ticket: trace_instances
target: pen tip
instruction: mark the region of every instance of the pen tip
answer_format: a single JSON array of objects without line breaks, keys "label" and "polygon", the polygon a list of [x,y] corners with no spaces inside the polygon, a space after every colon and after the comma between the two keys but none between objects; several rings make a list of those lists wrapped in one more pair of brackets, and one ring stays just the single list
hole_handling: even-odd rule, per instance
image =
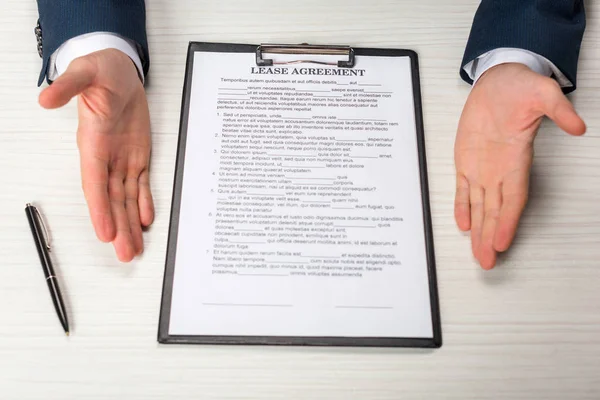
[{"label": "pen tip", "polygon": [[70,336],[70,332],[68,331],[65,332],[66,336]]}]

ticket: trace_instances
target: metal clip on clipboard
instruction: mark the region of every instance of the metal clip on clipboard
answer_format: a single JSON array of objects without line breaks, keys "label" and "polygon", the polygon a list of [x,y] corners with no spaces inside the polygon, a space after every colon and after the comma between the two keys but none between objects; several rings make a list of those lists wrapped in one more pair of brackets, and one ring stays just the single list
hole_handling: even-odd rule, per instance
[{"label": "metal clip on clipboard", "polygon": [[[288,64],[307,63],[313,63],[325,65],[334,65],[343,68],[353,68],[355,63],[355,56],[354,49],[348,46],[318,45],[311,45],[307,44],[293,45],[262,44],[258,46],[256,50],[256,62],[257,66],[268,66]],[[267,59],[263,58],[263,53],[278,54],[323,55],[347,55],[349,60],[340,60],[336,62],[328,62],[312,60],[276,61],[272,59]]]}]

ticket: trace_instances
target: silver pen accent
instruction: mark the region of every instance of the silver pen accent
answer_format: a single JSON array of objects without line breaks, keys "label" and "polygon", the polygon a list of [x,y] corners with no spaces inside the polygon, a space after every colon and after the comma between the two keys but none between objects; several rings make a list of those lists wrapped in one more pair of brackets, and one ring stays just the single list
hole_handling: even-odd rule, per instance
[{"label": "silver pen accent", "polygon": [[44,221],[44,219],[39,211],[37,207],[36,207],[30,203],[27,203],[26,205],[33,208],[38,216],[38,220],[42,226],[42,227],[44,231],[44,243],[48,251],[52,250],[51,249],[50,242],[50,236]]}]

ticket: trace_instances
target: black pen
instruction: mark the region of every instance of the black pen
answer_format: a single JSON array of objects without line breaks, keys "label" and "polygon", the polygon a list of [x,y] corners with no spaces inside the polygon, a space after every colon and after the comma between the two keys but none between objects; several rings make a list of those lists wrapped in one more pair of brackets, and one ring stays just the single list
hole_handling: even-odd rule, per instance
[{"label": "black pen", "polygon": [[69,336],[69,329],[67,315],[66,311],[58,284],[57,278],[54,272],[49,254],[50,248],[48,232],[41,216],[37,208],[28,203],[25,210],[37,249],[44,273],[57,314],[67,336]]}]

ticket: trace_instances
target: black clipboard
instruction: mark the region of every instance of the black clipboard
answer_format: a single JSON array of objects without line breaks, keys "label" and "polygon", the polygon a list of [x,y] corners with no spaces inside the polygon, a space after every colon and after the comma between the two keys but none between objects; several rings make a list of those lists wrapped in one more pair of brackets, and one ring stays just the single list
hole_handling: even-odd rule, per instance
[{"label": "black clipboard", "polygon": [[[438,348],[442,346],[442,336],[430,205],[422,110],[418,57],[415,51],[403,49],[354,48],[348,46],[282,45],[262,45],[190,42],[188,48],[180,118],[180,126],[177,151],[167,247],[157,342],[164,344],[261,345],[347,346],[364,347],[395,347]],[[352,337],[326,337],[238,336],[208,336],[170,335],[169,328],[181,199],[190,100],[194,58],[195,52],[248,53],[255,53],[257,66],[273,66],[273,60],[264,58],[264,53],[289,54],[345,55],[349,59],[336,62],[337,67],[353,68],[355,56],[408,57],[411,63],[413,95],[414,102],[421,189],[431,311],[433,338]]]}]

